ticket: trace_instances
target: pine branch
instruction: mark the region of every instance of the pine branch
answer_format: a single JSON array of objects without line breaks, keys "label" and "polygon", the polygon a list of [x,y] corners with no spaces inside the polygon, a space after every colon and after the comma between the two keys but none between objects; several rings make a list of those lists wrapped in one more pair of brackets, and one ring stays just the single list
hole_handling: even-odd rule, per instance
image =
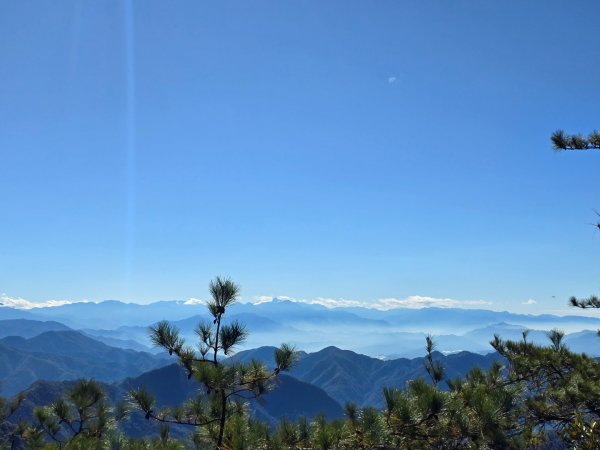
[{"label": "pine branch", "polygon": [[596,129],[586,137],[578,134],[572,135],[568,135],[562,130],[558,130],[552,134],[551,139],[554,149],[558,151],[565,150],[583,150],[600,149],[600,133]]},{"label": "pine branch", "polygon": [[578,299],[574,296],[569,299],[570,305],[576,307],[583,309],[590,308],[600,308],[600,299],[596,296],[591,296],[586,299]]}]

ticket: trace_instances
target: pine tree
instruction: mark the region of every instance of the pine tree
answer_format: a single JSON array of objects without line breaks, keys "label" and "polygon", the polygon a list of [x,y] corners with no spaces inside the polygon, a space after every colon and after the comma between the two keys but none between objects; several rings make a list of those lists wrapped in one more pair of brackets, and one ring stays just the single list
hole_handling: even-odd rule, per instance
[{"label": "pine tree", "polygon": [[[504,384],[511,385],[518,385],[522,387],[521,400],[524,410],[521,421],[526,422],[530,428],[539,434],[548,429],[553,429],[567,443],[576,444],[571,433],[573,426],[579,427],[583,424],[592,428],[596,427],[600,418],[600,364],[597,360],[586,355],[571,352],[564,344],[564,333],[558,330],[553,330],[547,333],[551,345],[541,346],[527,341],[525,334],[522,341],[505,341],[497,336],[490,344],[508,361],[508,376]],[[584,437],[578,436],[579,444],[585,441]]]},{"label": "pine tree", "polygon": [[15,426],[9,422],[10,418],[22,404],[24,397],[24,393],[20,393],[12,399],[8,399],[0,396],[0,449],[8,448],[12,448],[14,443],[19,438],[17,437],[21,432],[21,427]]},{"label": "pine tree", "polygon": [[79,380],[65,395],[46,407],[39,407],[34,410],[34,415],[37,423],[26,432],[29,447],[35,447],[40,439],[40,433],[45,433],[54,444],[59,448],[66,446],[70,448],[103,448],[104,440],[108,433],[115,429],[116,422],[124,418],[127,413],[124,404],[112,409],[107,402],[105,393],[97,382],[90,380]]},{"label": "pine tree", "polygon": [[444,368],[433,358],[434,341],[428,336],[426,340],[426,356],[424,361],[425,367],[431,379],[431,384],[420,378],[409,381],[404,389],[396,388],[384,388],[385,407],[383,415],[389,437],[386,448],[402,448],[419,449],[442,448],[526,448],[531,429],[521,420],[522,410],[520,403],[520,385],[506,384],[502,364],[496,363],[486,372],[478,368],[472,369],[464,379],[445,380],[449,390],[442,390],[438,385],[444,377]]},{"label": "pine tree", "polygon": [[[568,135],[562,130],[557,130],[551,137],[554,150],[581,150],[600,149],[600,132],[595,130],[589,134],[587,138],[580,135]],[[584,309],[589,308],[600,308],[600,299],[596,296],[591,296],[585,299],[579,299],[573,296],[569,300],[569,304],[572,306]],[[600,220],[590,224],[600,230]],[[596,210],[596,215],[600,217],[600,213]]]},{"label": "pine tree", "polygon": [[235,433],[228,438],[226,431],[228,423],[233,427],[240,424],[232,419],[237,416],[241,417],[246,414],[245,401],[251,398],[257,398],[273,387],[273,382],[280,372],[289,370],[297,359],[297,353],[293,347],[284,344],[275,351],[276,367],[270,371],[261,362],[254,360],[248,363],[223,361],[221,356],[230,356],[236,347],[243,343],[247,335],[244,325],[236,321],[224,323],[223,319],[229,307],[235,303],[239,294],[239,286],[227,278],[216,277],[209,285],[211,297],[207,307],[212,317],[212,322],[201,322],[195,331],[199,338],[198,351],[185,343],[177,328],[164,320],[150,329],[150,335],[154,344],[177,356],[189,379],[193,377],[204,387],[204,391],[181,406],[160,411],[156,410],[154,398],[144,389],[138,389],[129,393],[136,406],[144,412],[146,419],[152,419],[167,424],[177,424],[190,426],[199,430],[195,437],[197,441],[207,440],[214,443],[216,450],[223,450],[226,441],[234,439]]}]

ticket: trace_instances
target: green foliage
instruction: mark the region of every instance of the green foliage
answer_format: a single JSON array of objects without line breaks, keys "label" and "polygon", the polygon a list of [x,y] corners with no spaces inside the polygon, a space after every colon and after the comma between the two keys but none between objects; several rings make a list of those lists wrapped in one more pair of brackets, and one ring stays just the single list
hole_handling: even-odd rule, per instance
[{"label": "green foliage", "polygon": [[327,422],[325,416],[318,416],[315,420],[312,426],[312,431],[311,448],[315,450],[331,450],[341,448],[344,436],[344,423],[341,421],[337,421]]},{"label": "green foliage", "polygon": [[179,337],[178,331],[167,321],[161,321],[155,326],[150,326],[150,338],[152,343],[156,346],[165,348],[170,354],[177,353],[181,351],[184,343],[183,339]]},{"label": "green foliage", "polygon": [[11,399],[7,399],[3,397],[0,397],[0,449],[12,447],[12,443],[17,437],[23,433],[22,427],[12,425],[8,423],[8,421],[21,405],[24,399],[24,395],[22,392]]},{"label": "green foliage", "polygon": [[553,329],[549,334],[550,345],[546,347],[534,345],[523,341],[519,342],[503,341],[497,337],[492,343],[495,349],[509,361],[509,374],[507,382],[523,386],[522,400],[527,414],[526,420],[534,427],[551,426],[560,432],[571,424],[578,418],[583,418],[587,421],[598,419],[600,412],[600,363],[584,354],[577,354],[568,350],[562,342],[563,333]]},{"label": "green foliage", "polygon": [[578,299],[574,296],[569,299],[570,305],[576,307],[584,309],[591,308],[600,308],[600,298],[592,295],[588,298],[584,299]]},{"label": "green foliage", "polygon": [[[525,441],[530,429],[521,420],[519,400],[522,387],[518,385],[506,384],[502,365],[495,363],[487,373],[476,367],[463,379],[447,380],[449,391],[443,391],[436,385],[444,373],[432,377],[432,385],[421,379],[410,381],[404,389],[392,388],[383,389],[386,406],[383,414],[389,436],[389,448],[521,448],[526,446]],[[433,344],[431,338],[427,338],[426,345],[427,355],[425,361],[426,366],[436,367],[432,354]]]},{"label": "green foliage", "polygon": [[[39,431],[44,433],[53,441],[62,446],[68,444],[70,448],[83,448],[91,442],[100,442],[107,433],[114,429],[116,420],[112,409],[107,404],[104,393],[98,383],[92,380],[79,380],[72,388],[68,390],[64,398],[59,399],[45,407],[39,407],[34,410],[34,415],[37,423],[33,430],[29,431],[29,441],[38,441]],[[121,405],[118,409],[117,417],[120,419],[125,415],[125,411]]]},{"label": "green foliage", "polygon": [[279,348],[275,350],[275,357],[276,367],[275,371],[278,373],[281,371],[289,371],[298,361],[298,353],[293,346],[283,343]]},{"label": "green foliage", "polygon": [[282,448],[339,449],[410,449],[453,448],[513,449],[538,448],[551,436],[555,445],[568,446],[575,448],[597,448],[600,441],[599,421],[600,403],[600,364],[592,358],[570,352],[564,345],[562,331],[553,330],[548,333],[549,342],[548,346],[538,346],[527,341],[527,332],[523,333],[523,341],[505,341],[498,337],[491,344],[505,357],[507,365],[495,363],[486,371],[474,367],[463,379],[446,380],[449,390],[443,390],[437,385],[443,377],[443,368],[437,372],[433,349],[435,345],[430,337],[426,340],[425,368],[430,367],[430,384],[422,379],[411,380],[404,388],[384,388],[383,393],[386,404],[383,411],[347,404],[345,408],[346,420],[329,422],[320,417],[308,426],[310,445],[300,444],[298,425],[283,420],[273,436]]},{"label": "green foliage", "polygon": [[24,393],[22,392],[18,394],[18,395],[11,399],[7,399],[0,396],[0,423],[1,423],[8,419],[19,407],[24,399]]},{"label": "green foliage", "polygon": [[223,324],[223,316],[239,296],[239,286],[229,279],[217,277],[208,285],[211,299],[206,305],[213,318],[212,323],[200,322],[195,331],[200,341],[197,350],[187,345],[176,327],[163,320],[149,330],[153,343],[176,355],[189,378],[194,377],[205,389],[195,398],[182,405],[157,411],[152,396],[142,388],[129,393],[131,402],[145,414],[146,419],[152,419],[167,424],[178,424],[201,428],[194,434],[194,442],[200,446],[212,445],[219,449],[230,448],[249,448],[250,435],[257,437],[257,427],[249,427],[243,400],[259,397],[274,386],[273,381],[280,372],[291,368],[297,359],[297,353],[293,347],[285,344],[275,351],[276,367],[270,371],[259,360],[246,363],[224,363],[219,360],[220,355],[229,356],[247,337],[245,326],[237,321]]},{"label": "green foliage", "polygon": [[350,403],[345,406],[345,412],[347,419],[346,423],[347,435],[343,441],[342,447],[346,448],[367,449],[383,448],[388,440],[388,436],[386,432],[386,425],[383,416],[377,409],[370,407],[359,409],[354,404]]},{"label": "green foliage", "polygon": [[219,339],[221,343],[221,348],[224,355],[229,355],[229,353],[233,347],[242,343],[247,337],[247,333],[244,326],[237,321],[235,321],[230,324],[226,325],[222,325],[219,334]]},{"label": "green foliage", "polygon": [[426,336],[426,359],[424,364],[425,368],[431,379],[436,386],[442,379],[444,374],[444,369],[439,361],[435,361],[433,358],[433,352],[435,349],[435,343],[431,335]]},{"label": "green foliage", "polygon": [[574,135],[568,135],[562,130],[558,130],[552,134],[551,139],[554,150],[579,150],[600,149],[600,132],[595,130],[586,137],[578,134]]},{"label": "green foliage", "polygon": [[600,422],[596,419],[587,420],[584,416],[578,415],[574,420],[567,425],[561,434],[565,442],[572,448],[584,450],[597,450],[600,446]]},{"label": "green foliage", "polygon": [[[554,354],[542,355],[547,359],[546,364],[550,364],[550,369],[553,376],[548,375],[548,370],[543,371],[545,378],[536,381],[535,386],[541,391],[548,394],[548,399],[540,395],[532,399],[528,399],[536,417],[547,415],[557,423],[562,437],[574,448],[600,448],[600,433],[598,425],[600,413],[597,403],[600,391],[598,376],[598,362],[583,355],[576,355],[569,352],[561,344],[562,336],[554,330],[549,336],[553,344]],[[586,139],[579,135],[571,136],[565,134],[561,129],[552,135],[553,147],[558,150],[577,150],[600,149],[600,133],[595,130]],[[570,306],[581,308],[600,308],[600,299],[593,295],[585,299],[569,298]],[[600,220],[593,224],[593,226],[600,230]],[[537,355],[537,366],[540,366],[539,355]],[[528,377],[531,381],[531,373],[527,373]],[[600,213],[595,211],[599,218]]]}]

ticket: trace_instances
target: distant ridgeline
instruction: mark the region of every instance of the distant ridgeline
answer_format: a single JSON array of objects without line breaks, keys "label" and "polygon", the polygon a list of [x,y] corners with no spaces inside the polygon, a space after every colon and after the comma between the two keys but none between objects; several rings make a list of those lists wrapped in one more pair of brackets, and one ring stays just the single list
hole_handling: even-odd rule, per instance
[{"label": "distant ridgeline", "polygon": [[[226,322],[238,321],[245,324],[250,333],[243,347],[247,349],[270,345],[283,340],[294,343],[300,349],[313,352],[331,345],[374,357],[391,359],[401,357],[412,358],[422,356],[425,336],[431,334],[436,337],[439,351],[445,354],[462,351],[485,353],[494,351],[489,343],[496,333],[507,339],[519,339],[525,329],[530,329],[529,338],[531,342],[542,344],[547,341],[546,332],[556,327],[566,332],[565,343],[572,351],[587,352],[594,356],[600,356],[600,346],[589,346],[589,339],[600,326],[600,319],[580,316],[527,315],[485,310],[449,308],[398,309],[385,311],[363,308],[326,308],[322,306],[279,300],[260,304],[234,303],[225,317]],[[8,307],[0,307],[0,319],[25,319],[48,322],[46,331],[63,329],[56,322],[80,331],[111,346],[147,352],[156,352],[148,338],[148,326],[164,319],[176,325],[187,340],[195,339],[194,329],[201,319],[209,319],[204,305],[177,301],[164,301],[143,305],[113,301],[97,303],[77,303],[60,306],[20,310]],[[10,327],[27,331],[28,325],[24,322],[10,324],[6,321],[0,329],[0,338],[15,334]],[[18,330],[17,335],[29,338],[34,336]],[[42,325],[36,325],[35,330],[41,329]]]}]

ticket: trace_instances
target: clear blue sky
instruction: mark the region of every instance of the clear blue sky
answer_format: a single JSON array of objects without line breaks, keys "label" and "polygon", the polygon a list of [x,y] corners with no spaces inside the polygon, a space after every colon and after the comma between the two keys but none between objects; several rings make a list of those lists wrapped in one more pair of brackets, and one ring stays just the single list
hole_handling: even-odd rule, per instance
[{"label": "clear blue sky", "polygon": [[[596,1],[242,1],[120,1],[4,1],[0,7],[0,209],[0,292],[36,301],[52,299],[117,299],[144,302],[161,299],[205,298],[207,282],[216,274],[227,274],[241,283],[245,299],[267,295],[371,301],[415,295],[492,302],[492,308],[537,312],[564,309],[568,296],[600,293],[600,231],[594,239],[594,208],[600,209],[600,152],[554,153],[548,138],[556,128],[585,133],[600,127],[600,4]],[[532,297],[537,305],[521,305]]]}]

